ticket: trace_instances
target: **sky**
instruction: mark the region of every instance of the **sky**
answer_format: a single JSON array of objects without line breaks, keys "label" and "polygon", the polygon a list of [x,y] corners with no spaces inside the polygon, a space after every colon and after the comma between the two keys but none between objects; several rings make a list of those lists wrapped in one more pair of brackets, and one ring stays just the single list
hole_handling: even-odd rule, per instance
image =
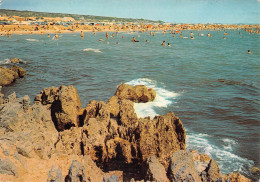
[{"label": "sky", "polygon": [[154,20],[161,20],[165,22],[176,23],[222,23],[235,24],[239,23],[252,24],[260,24],[260,0],[0,0],[0,9],[25,10],[47,12],[70,13],[77,14],[118,17],[127,18],[140,18]]}]

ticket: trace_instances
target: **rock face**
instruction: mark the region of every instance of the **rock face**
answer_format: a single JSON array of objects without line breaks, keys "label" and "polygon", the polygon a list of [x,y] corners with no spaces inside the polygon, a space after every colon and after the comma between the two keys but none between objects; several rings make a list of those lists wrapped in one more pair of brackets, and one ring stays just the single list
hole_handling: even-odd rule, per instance
[{"label": "rock face", "polygon": [[0,67],[0,86],[5,86],[10,84],[16,80],[16,79],[24,77],[26,75],[26,71],[21,67],[19,67],[15,65],[14,65],[10,68],[8,68]]},{"label": "rock face", "polygon": [[50,107],[51,111],[51,116],[57,130],[60,131],[71,128],[73,126],[79,126],[79,121],[78,117],[81,107],[81,103],[76,89],[72,86],[63,86],[63,85],[59,87],[47,88],[43,90],[42,90],[40,95],[36,96],[35,101],[35,102],[39,102],[44,105],[48,105]]},{"label": "rock face", "polygon": [[197,182],[201,181],[201,180],[196,169],[195,168],[193,159],[191,155],[188,151],[181,150],[176,152],[171,156],[170,169],[169,167],[170,179],[172,181],[193,181]]},{"label": "rock face", "polygon": [[85,166],[81,163],[75,160],[73,160],[69,170],[69,174],[66,176],[65,181],[66,182],[85,182],[87,181],[86,172]]},{"label": "rock face", "polygon": [[50,112],[46,108],[45,106],[40,105],[36,105],[30,106],[30,100],[28,96],[24,96],[23,98],[16,99],[15,93],[8,97],[8,103],[4,104],[0,111],[0,140],[7,139],[8,143],[12,143],[16,145],[16,149],[18,153],[26,157],[30,157],[49,158],[51,152],[54,147],[54,142],[56,142],[58,137],[58,133],[55,128],[50,116]]},{"label": "rock face", "polygon": [[61,170],[58,166],[53,166],[50,171],[48,177],[47,182],[62,182],[64,181],[63,178]]},{"label": "rock face", "polygon": [[117,89],[116,93],[115,94],[119,99],[123,99],[130,100],[134,102],[147,102],[152,101],[154,100],[156,96],[156,92],[152,89],[148,89],[146,86],[142,85],[133,86],[125,84],[121,84]]},{"label": "rock face", "polygon": [[147,159],[146,164],[147,168],[145,172],[145,180],[148,181],[153,181],[164,182],[168,182],[169,180],[166,175],[166,173],[165,169],[163,165],[159,163],[158,159],[153,155]]}]

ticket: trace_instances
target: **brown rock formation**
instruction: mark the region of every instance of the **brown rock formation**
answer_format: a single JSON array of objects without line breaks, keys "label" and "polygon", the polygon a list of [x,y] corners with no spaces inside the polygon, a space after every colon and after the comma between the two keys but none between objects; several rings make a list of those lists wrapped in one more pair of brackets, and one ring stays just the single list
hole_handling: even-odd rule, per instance
[{"label": "brown rock formation", "polygon": [[156,96],[156,91],[155,93],[154,89],[148,89],[146,86],[142,85],[133,86],[125,84],[121,84],[117,89],[116,93],[115,94],[119,99],[123,99],[130,100],[134,102],[147,102],[152,101],[154,100]]},{"label": "brown rock formation", "polygon": [[60,131],[71,128],[73,126],[79,126],[79,121],[78,117],[81,107],[81,103],[76,89],[72,86],[63,86],[63,85],[59,87],[47,88],[43,90],[42,90],[40,95],[36,96],[35,101],[35,102],[39,102],[44,105],[48,105],[51,109],[51,116],[57,130]]},{"label": "brown rock formation", "polygon": [[[0,95],[0,180],[19,181],[66,181],[92,181],[96,182],[105,181],[142,181],[146,180],[157,181],[217,181],[248,180],[240,174],[220,175],[218,164],[206,154],[200,154],[196,151],[189,152],[185,150],[186,135],[181,120],[172,113],[152,118],[138,118],[134,110],[134,105],[133,101],[115,96],[111,97],[107,103],[100,101],[91,101],[83,110],[76,90],[73,86],[62,86],[60,87],[44,89],[35,99],[35,103],[32,107],[28,96],[17,99],[15,93],[5,98]],[[67,177],[61,174],[68,174]]]},{"label": "brown rock formation", "polygon": [[18,58],[14,58],[10,60],[12,64],[13,63],[20,63],[22,61]]},{"label": "brown rock formation", "polygon": [[14,65],[10,68],[0,67],[0,86],[5,86],[10,84],[14,82],[16,79],[24,77],[26,75],[26,71],[21,67],[19,67],[15,65]]}]

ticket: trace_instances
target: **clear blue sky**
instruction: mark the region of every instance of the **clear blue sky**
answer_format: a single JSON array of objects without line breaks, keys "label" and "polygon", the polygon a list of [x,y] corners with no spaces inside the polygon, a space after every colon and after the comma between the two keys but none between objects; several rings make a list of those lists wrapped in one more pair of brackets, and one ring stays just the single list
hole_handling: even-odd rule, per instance
[{"label": "clear blue sky", "polygon": [[5,9],[26,10],[48,12],[55,12],[79,14],[104,16],[108,16],[130,18],[141,18],[155,20],[161,20],[166,22],[181,23],[234,23],[260,24],[260,0],[0,0],[0,9]]}]

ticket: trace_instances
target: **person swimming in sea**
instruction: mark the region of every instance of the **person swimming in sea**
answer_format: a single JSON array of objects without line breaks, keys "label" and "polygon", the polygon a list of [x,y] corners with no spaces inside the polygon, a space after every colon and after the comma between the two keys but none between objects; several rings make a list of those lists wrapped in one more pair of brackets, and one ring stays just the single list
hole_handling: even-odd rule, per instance
[{"label": "person swimming in sea", "polygon": [[109,39],[109,35],[106,31],[106,39]]},{"label": "person swimming in sea", "polygon": [[132,42],[140,42],[136,40],[134,36],[132,39]]},{"label": "person swimming in sea", "polygon": [[50,34],[48,34],[48,38],[50,38]]},{"label": "person swimming in sea", "polygon": [[195,39],[192,35],[191,38],[191,39]]},{"label": "person swimming in sea", "polygon": [[249,49],[247,53],[250,54],[251,54],[251,51]]},{"label": "person swimming in sea", "polygon": [[56,33],[55,36],[55,37],[57,41],[59,37]]},{"label": "person swimming in sea", "polygon": [[163,41],[161,45],[164,46],[165,46],[165,41]]},{"label": "person swimming in sea", "polygon": [[81,38],[85,37],[84,36],[83,32],[81,30]]},{"label": "person swimming in sea", "polygon": [[169,42],[167,45],[169,48],[171,46]]}]

